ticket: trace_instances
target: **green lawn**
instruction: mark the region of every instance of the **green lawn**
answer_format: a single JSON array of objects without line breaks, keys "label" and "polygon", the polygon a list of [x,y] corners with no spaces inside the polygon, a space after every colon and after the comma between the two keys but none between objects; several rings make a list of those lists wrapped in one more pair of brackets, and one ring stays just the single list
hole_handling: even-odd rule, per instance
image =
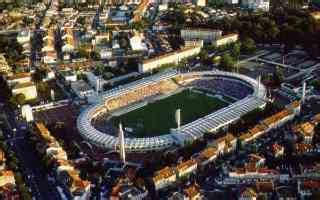
[{"label": "green lawn", "polygon": [[151,103],[146,106],[120,116],[112,118],[112,122],[116,127],[120,120],[124,127],[129,127],[134,129],[134,136],[137,137],[154,136],[169,133],[170,128],[176,128],[175,117],[175,113],[176,109],[181,109],[181,123],[184,124],[188,123],[206,115],[227,105],[226,103],[214,97],[210,97],[204,94],[198,93],[191,90],[184,90],[184,91],[161,100]]}]

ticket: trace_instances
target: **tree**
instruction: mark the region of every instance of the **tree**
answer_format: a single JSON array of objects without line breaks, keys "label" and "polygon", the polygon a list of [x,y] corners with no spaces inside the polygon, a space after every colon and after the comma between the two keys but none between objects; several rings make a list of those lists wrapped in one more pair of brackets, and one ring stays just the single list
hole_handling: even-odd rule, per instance
[{"label": "tree", "polygon": [[320,90],[320,79],[318,79],[313,81],[312,80],[311,85],[315,88],[313,89]]},{"label": "tree", "polygon": [[256,49],[256,45],[254,40],[251,38],[246,38],[242,41],[241,50],[242,52],[246,54],[251,54],[255,53]]},{"label": "tree", "polygon": [[199,54],[199,55],[201,62],[207,62],[209,57],[208,54],[208,52],[204,49],[202,49]]},{"label": "tree", "polygon": [[238,69],[238,65],[237,65],[239,60],[240,53],[241,47],[241,43],[237,42],[238,43],[234,43],[231,50],[231,54],[234,59],[235,57],[236,62],[235,60],[237,67],[236,65],[237,69]]},{"label": "tree", "polygon": [[219,66],[221,70],[229,71],[233,71],[232,70],[234,66],[235,62],[233,58],[230,54],[227,53],[223,55],[221,59],[220,65]]},{"label": "tree", "polygon": [[11,104],[18,106],[16,105],[20,105],[20,106],[25,104],[26,100],[26,99],[24,94],[18,94],[13,96],[12,96],[9,101],[11,102],[9,103],[13,103]]}]

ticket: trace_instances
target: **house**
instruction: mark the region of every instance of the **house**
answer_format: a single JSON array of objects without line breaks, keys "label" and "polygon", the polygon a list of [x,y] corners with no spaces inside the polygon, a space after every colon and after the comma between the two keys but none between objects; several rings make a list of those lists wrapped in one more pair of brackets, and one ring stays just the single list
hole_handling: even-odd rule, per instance
[{"label": "house", "polygon": [[213,45],[217,47],[225,45],[236,42],[237,40],[238,42],[238,39],[239,35],[234,33],[232,34],[228,34],[217,38],[213,43]]},{"label": "house", "polygon": [[307,144],[311,144],[313,139],[313,137],[315,133],[314,131],[315,127],[312,123],[308,122],[304,122],[306,123],[299,124],[293,127],[293,132],[302,136],[303,140],[303,142]]},{"label": "house", "polygon": [[252,188],[251,187],[247,187],[245,188],[241,191],[239,195],[238,200],[255,200],[257,199],[257,195],[256,191]]},{"label": "house", "polygon": [[143,41],[143,36],[139,34],[136,34],[128,40],[130,40],[130,45],[133,51],[144,51],[148,50],[147,46],[146,45]]},{"label": "house", "polygon": [[14,85],[24,83],[31,82],[31,73],[17,73],[11,76],[7,77],[6,82],[7,80],[7,84],[9,87],[13,87]]},{"label": "house", "polygon": [[11,67],[9,66],[5,57],[4,54],[0,54],[0,73],[8,74],[9,73],[12,71]]},{"label": "house", "polygon": [[155,187],[156,190],[159,190],[166,187],[170,185],[176,181],[176,173],[174,168],[168,167],[166,167],[162,169],[161,170],[156,172],[155,177],[154,175],[153,180]]},{"label": "house", "polygon": [[190,174],[190,173],[194,172],[197,168],[197,164],[196,160],[192,159],[190,159],[184,162],[180,162],[182,163],[178,164],[176,168],[178,177],[183,177]]},{"label": "house", "polygon": [[184,200],[200,200],[202,199],[199,186],[194,184],[189,186],[183,190],[184,198]]},{"label": "house", "polygon": [[31,31],[29,30],[25,30],[27,31],[22,31],[18,33],[17,38],[18,43],[21,44],[29,43],[31,39]]},{"label": "house", "polygon": [[242,2],[242,6],[251,10],[260,10],[268,12],[269,10],[270,5],[270,1],[268,0],[243,0]]},{"label": "house", "polygon": [[310,199],[310,198],[314,192],[320,192],[320,181],[318,180],[302,180],[298,181],[298,193],[300,196],[300,198],[301,200]]},{"label": "house", "polygon": [[256,182],[255,186],[256,192],[258,196],[259,199],[270,199],[274,191],[275,187],[275,185],[273,181],[259,181],[257,182]]},{"label": "house", "polygon": [[251,163],[255,165],[255,167],[262,167],[265,163],[266,159],[264,157],[257,154],[250,154],[249,157],[249,163]]},{"label": "house", "polygon": [[2,187],[8,184],[9,184],[15,185],[15,179],[13,171],[7,170],[2,170],[4,171],[0,171],[0,187]]},{"label": "house", "polygon": [[272,153],[275,158],[281,157],[284,153],[284,147],[281,145],[277,144],[273,144],[271,147],[271,149]]},{"label": "house", "polygon": [[200,53],[202,46],[196,46],[192,47],[185,47],[176,51],[168,53],[165,54],[157,57],[144,60],[139,65],[139,72],[143,73],[151,71],[161,67],[163,65],[172,63],[177,64],[182,60],[188,57],[196,55]]},{"label": "house", "polygon": [[37,97],[37,90],[36,85],[32,82],[27,82],[23,83],[20,83],[14,86],[11,91],[13,95],[23,94],[25,96],[25,100],[29,100],[36,99]]},{"label": "house", "polygon": [[185,41],[202,40],[205,42],[203,43],[210,43],[210,44],[219,37],[221,37],[222,33],[222,31],[221,30],[207,29],[195,29],[189,28],[187,29],[183,29],[180,31],[180,35]]},{"label": "house", "polygon": [[320,113],[318,114],[317,114],[312,118],[312,122],[316,127],[320,122]]},{"label": "house", "polygon": [[227,153],[232,151],[235,150],[236,146],[237,139],[231,134],[229,133],[223,137],[219,138],[213,142],[212,146],[217,149],[217,152],[220,153]]},{"label": "house", "polygon": [[67,82],[75,82],[77,81],[77,77],[76,73],[72,72],[74,71],[68,70],[63,70],[65,71],[60,71],[60,75],[61,74],[64,81]]},{"label": "house", "polygon": [[74,92],[79,98],[83,98],[91,96],[94,94],[94,90],[84,81],[82,80],[78,80],[80,81],[73,82],[71,83],[71,87]]},{"label": "house", "polygon": [[288,109],[285,109],[263,120],[262,123],[268,127],[268,130],[275,129],[280,127],[288,121],[293,119],[295,115],[294,112]]},{"label": "house", "polygon": [[4,151],[1,149],[0,150],[0,171],[5,169],[5,168],[6,164],[5,166],[6,159]]},{"label": "house", "polygon": [[200,152],[199,156],[197,157],[198,163],[198,165],[204,166],[211,162],[217,158],[217,149],[215,148],[210,147]]},{"label": "house", "polygon": [[310,144],[300,143],[296,143],[295,145],[296,153],[299,155],[307,153],[310,153],[314,151],[314,147]]}]

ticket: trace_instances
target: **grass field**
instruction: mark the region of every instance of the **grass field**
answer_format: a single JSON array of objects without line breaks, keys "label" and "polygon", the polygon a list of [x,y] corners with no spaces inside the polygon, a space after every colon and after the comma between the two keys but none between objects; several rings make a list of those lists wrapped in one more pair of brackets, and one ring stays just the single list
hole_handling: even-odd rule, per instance
[{"label": "grass field", "polygon": [[170,128],[176,128],[175,117],[175,113],[176,109],[181,109],[181,121],[182,125],[193,121],[210,113],[223,107],[227,106],[227,104],[219,99],[214,97],[211,97],[201,93],[195,92],[191,90],[185,90],[181,92],[164,99],[151,103],[146,106],[112,119],[113,124],[116,125],[121,121],[125,127],[133,128],[135,137],[155,136],[169,133]]}]

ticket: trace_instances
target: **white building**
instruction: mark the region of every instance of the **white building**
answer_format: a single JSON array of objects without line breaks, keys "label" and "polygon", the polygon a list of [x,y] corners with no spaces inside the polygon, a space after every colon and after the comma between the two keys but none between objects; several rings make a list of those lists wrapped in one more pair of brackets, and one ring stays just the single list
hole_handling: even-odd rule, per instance
[{"label": "white building", "polygon": [[239,0],[225,0],[225,3],[230,4],[239,4]]},{"label": "white building", "polygon": [[229,35],[225,35],[220,37],[215,41],[214,40],[214,45],[217,47],[225,45],[236,42],[237,40],[238,42],[238,34],[227,34]]},{"label": "white building", "polygon": [[6,59],[3,54],[0,54],[0,73],[6,73],[6,74],[10,72],[11,72],[11,68],[8,64]]},{"label": "white building", "polygon": [[94,90],[84,81],[82,80],[78,80],[80,81],[73,82],[71,83],[71,87],[72,89],[78,97],[83,98],[91,96],[94,94]]},{"label": "white building", "polygon": [[199,54],[201,50],[202,46],[197,46],[193,47],[189,47],[181,49],[177,51],[173,52],[157,57],[149,59],[142,61],[143,62],[139,64],[139,72],[143,73],[146,72],[151,71],[160,67],[165,64],[169,64],[171,63],[178,64],[182,59],[195,55]]},{"label": "white building", "polygon": [[22,31],[18,33],[17,38],[18,43],[22,44],[29,43],[31,39],[31,33],[28,29],[27,31]]},{"label": "white building", "polygon": [[140,35],[136,35],[130,38],[130,44],[133,51],[146,51],[147,49],[146,44],[145,46],[145,42],[144,44],[142,40],[143,39]]},{"label": "white building", "polygon": [[35,84],[32,82],[25,82],[27,83],[22,83],[15,85],[12,89],[12,94],[14,95],[23,94],[25,96],[25,100],[31,100],[37,98],[37,90]]},{"label": "white building", "polygon": [[204,7],[207,5],[207,0],[194,0],[194,2],[197,6]]},{"label": "white building", "polygon": [[21,109],[22,116],[25,120],[26,119],[27,122],[32,122],[34,120],[33,113],[32,109],[30,105],[23,105]]},{"label": "white building", "polygon": [[222,31],[221,30],[207,29],[182,29],[180,33],[181,36],[185,41],[202,40],[205,42],[203,43],[211,43],[222,35]]},{"label": "white building", "polygon": [[242,6],[243,6],[249,9],[254,10],[262,10],[267,12],[269,11],[270,1],[271,0],[243,0],[242,2]]}]

